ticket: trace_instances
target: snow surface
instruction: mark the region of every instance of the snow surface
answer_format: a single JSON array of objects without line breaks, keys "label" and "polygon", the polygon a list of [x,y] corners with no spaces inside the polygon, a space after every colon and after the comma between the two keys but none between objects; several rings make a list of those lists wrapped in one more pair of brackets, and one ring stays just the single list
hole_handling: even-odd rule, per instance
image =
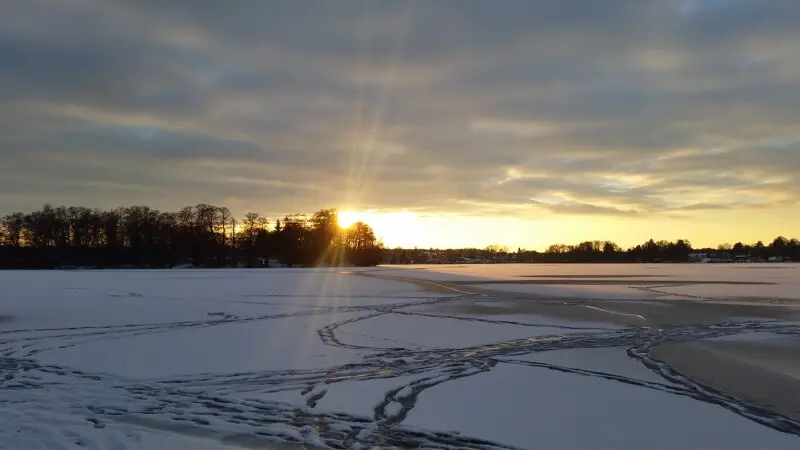
[{"label": "snow surface", "polygon": [[[800,334],[778,334],[771,332],[763,332],[755,331],[748,333],[739,333],[734,335],[718,337],[709,339],[710,341],[725,342],[758,343],[767,343],[773,346],[779,346],[792,348],[800,345]],[[800,332],[800,324],[790,322],[786,324],[798,326],[797,331]]]},{"label": "snow surface", "polygon": [[578,322],[557,317],[528,313],[512,313],[516,308],[515,301],[507,301],[495,300],[491,302],[477,300],[469,302],[469,305],[484,308],[485,313],[470,312],[469,306],[461,311],[439,311],[433,310],[427,305],[403,308],[399,313],[412,312],[424,314],[436,317],[461,319],[465,320],[472,319],[486,319],[501,323],[556,327],[607,330],[625,328],[619,325],[610,322],[590,321],[582,321]]},{"label": "snow surface", "polygon": [[329,385],[329,389],[325,396],[319,401],[317,407],[325,410],[346,412],[352,414],[366,416],[372,415],[375,408],[379,406],[385,399],[386,393],[394,389],[403,388],[419,378],[414,376],[400,376],[389,378],[359,381],[351,380]]},{"label": "snow surface", "polygon": [[[444,312],[436,307],[481,302],[482,297],[440,289],[435,293],[398,278],[419,278],[430,282],[510,279],[536,271],[596,275],[601,271],[645,272],[668,278],[688,277],[682,265],[649,268],[520,266],[436,267],[437,271],[384,268],[349,271],[399,279],[372,278],[330,269],[0,272],[0,394],[0,449],[110,448],[115,450],[157,448],[187,449],[337,447],[586,448],[755,448],[770,449],[799,448],[798,434],[776,431],[793,425],[786,418],[764,414],[733,399],[709,393],[647,359],[650,341],[675,339],[749,339],[754,329],[785,336],[797,331],[796,323],[743,321],[719,327],[692,326],[647,330],[525,314],[477,314]],[[500,297],[482,306],[503,305]],[[534,293],[541,285],[520,285]],[[695,277],[718,276],[715,269]]]},{"label": "snow surface", "polygon": [[529,327],[499,323],[487,323],[421,316],[391,314],[376,317],[369,320],[353,323],[341,328],[343,342],[356,341],[367,339],[372,346],[385,347],[408,346],[430,348],[458,348],[482,345],[488,343],[538,336],[558,335],[565,330],[549,326]]},{"label": "snow surface", "polygon": [[[98,340],[66,348],[52,348],[37,354],[37,360],[49,364],[77,367],[88,370],[132,377],[162,377],[193,373],[222,373],[267,370],[320,368],[345,364],[359,360],[361,352],[339,347],[330,348],[320,341],[316,331],[321,325],[318,318],[301,316],[271,320],[267,325],[261,321],[223,324],[172,331],[168,330],[164,333],[150,333],[113,340],[107,339]],[[326,320],[348,319],[363,316],[363,313],[326,313]]]},{"label": "snow surface", "polygon": [[562,350],[546,352],[539,352],[513,358],[518,361],[530,361],[553,365],[607,373],[644,381],[655,382],[664,382],[663,377],[648,369],[640,363],[630,358],[626,353],[624,348],[616,347],[587,349],[588,348]]},{"label": "snow surface", "polygon": [[457,380],[437,386],[427,391],[405,421],[406,425],[421,426],[435,421],[440,428],[480,436],[524,448],[532,448],[534,442],[545,442],[548,449],[630,449],[669,450],[687,448],[717,448],[729,450],[747,450],[756,448],[797,449],[800,441],[796,436],[779,434],[740,417],[733,417],[730,412],[722,408],[650,389],[635,387],[591,377],[560,373],[544,369],[505,364],[500,364],[491,372]]}]

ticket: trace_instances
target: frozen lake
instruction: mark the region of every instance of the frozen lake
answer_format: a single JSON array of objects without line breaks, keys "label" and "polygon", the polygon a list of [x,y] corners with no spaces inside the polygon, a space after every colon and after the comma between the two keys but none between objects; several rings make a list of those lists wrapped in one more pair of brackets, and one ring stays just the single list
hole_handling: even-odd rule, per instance
[{"label": "frozen lake", "polygon": [[737,393],[717,390],[652,355],[659,346],[699,342],[718,353],[755,340],[759,348],[780,342],[770,360],[791,378],[795,373],[782,355],[797,350],[800,329],[791,312],[800,296],[800,275],[798,265],[542,265],[394,267],[351,270],[323,269],[0,272],[0,449],[139,448],[209,449],[236,448],[424,448],[669,449],[681,448],[800,449],[800,423],[794,415],[756,405]]}]

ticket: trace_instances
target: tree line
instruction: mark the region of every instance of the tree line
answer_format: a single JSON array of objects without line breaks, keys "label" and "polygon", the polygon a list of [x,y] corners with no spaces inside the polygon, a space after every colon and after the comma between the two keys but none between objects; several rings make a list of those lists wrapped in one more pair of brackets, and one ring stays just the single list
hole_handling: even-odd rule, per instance
[{"label": "tree line", "polygon": [[396,264],[461,263],[592,263],[681,262],[689,262],[694,259],[703,258],[722,262],[727,261],[757,262],[774,260],[783,261],[800,261],[800,241],[779,236],[767,245],[760,241],[753,244],[745,244],[741,242],[720,244],[716,247],[695,248],[687,238],[674,241],[656,240],[651,239],[641,244],[625,249],[611,241],[585,241],[575,245],[559,244],[550,245],[544,252],[520,249],[514,252],[501,245],[492,245],[483,249],[471,248],[441,250],[437,249],[406,249],[398,248],[387,251],[387,262]]},{"label": "tree line", "polygon": [[721,244],[715,247],[693,247],[689,239],[680,239],[676,241],[656,240],[651,239],[643,243],[624,250],[611,241],[587,241],[574,246],[564,245],[550,246],[544,254],[539,255],[539,259],[548,262],[608,262],[612,261],[629,262],[689,262],[692,256],[699,258],[705,257],[722,261],[735,259],[754,262],[773,260],[800,261],[800,241],[779,236],[766,246],[761,240],[753,244],[745,244],[741,242],[732,245],[728,243]]},{"label": "tree line", "polygon": [[13,213],[0,218],[0,268],[54,268],[76,266],[109,268],[124,267],[171,267],[189,264],[200,267],[264,267],[269,265],[306,266],[376,265],[382,263],[444,263],[483,262],[512,263],[688,262],[691,254],[723,259],[744,258],[749,261],[783,260],[800,261],[800,241],[780,236],[767,245],[760,241],[753,244],[722,244],[714,248],[694,248],[688,239],[673,241],[653,240],[625,249],[610,241],[585,241],[575,245],[553,244],[543,252],[518,249],[515,253],[500,244],[481,249],[385,249],[368,224],[358,222],[345,229],[339,226],[336,209],[324,209],[311,214],[291,214],[273,221],[257,213],[249,213],[239,219],[227,208],[204,203],[172,212],[163,212],[144,206],[129,206],[109,210],[45,205],[42,209],[28,213]]},{"label": "tree line", "polygon": [[541,258],[549,262],[605,262],[614,261],[681,262],[686,262],[693,251],[691,243],[686,239],[680,239],[674,242],[665,240],[655,241],[651,239],[644,243],[625,250],[612,241],[588,241],[573,245],[551,245]]},{"label": "tree line", "polygon": [[272,263],[290,266],[307,266],[376,265],[383,261],[383,246],[369,225],[359,222],[345,229],[339,226],[336,209],[324,209],[311,214],[292,214],[272,221],[257,213],[249,213],[241,218],[235,217],[228,208],[205,204],[185,207],[175,212],[164,212],[144,206],[130,206],[107,210],[63,206],[55,207],[48,204],[40,210],[28,213],[13,213],[0,218],[0,268],[40,269],[76,266],[107,268],[129,267],[154,268],[171,267],[189,264],[200,267],[264,267]]}]

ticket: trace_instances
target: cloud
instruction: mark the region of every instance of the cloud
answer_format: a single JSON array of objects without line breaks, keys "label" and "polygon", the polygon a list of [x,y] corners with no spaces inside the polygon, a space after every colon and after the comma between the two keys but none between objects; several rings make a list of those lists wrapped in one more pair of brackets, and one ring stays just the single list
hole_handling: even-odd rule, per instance
[{"label": "cloud", "polygon": [[603,206],[592,204],[564,202],[560,203],[550,203],[534,201],[534,203],[544,208],[557,213],[563,213],[577,215],[593,215],[616,216],[636,216],[640,212],[633,210],[625,210],[611,206]]},{"label": "cloud", "polygon": [[792,0],[563,2],[515,0],[497,4],[476,0],[428,2],[348,1],[243,2],[234,8],[216,1],[93,0],[57,3],[33,1],[10,4],[0,18],[0,179],[0,213],[37,207],[46,201],[94,205],[145,203],[168,209],[199,201],[232,203],[237,209],[282,212],[302,211],[330,205],[465,214],[650,216],[786,204],[798,198],[800,65],[795,43],[800,36],[800,4]]}]

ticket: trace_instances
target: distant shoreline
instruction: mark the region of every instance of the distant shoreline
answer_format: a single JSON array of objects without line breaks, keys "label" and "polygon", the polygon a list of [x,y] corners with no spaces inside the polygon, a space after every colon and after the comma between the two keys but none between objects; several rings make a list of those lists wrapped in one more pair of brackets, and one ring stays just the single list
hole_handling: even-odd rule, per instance
[{"label": "distant shoreline", "polygon": [[663,261],[659,262],[629,261],[572,261],[543,262],[512,262],[478,263],[392,263],[363,266],[350,265],[332,266],[321,265],[314,266],[276,267],[245,267],[187,266],[181,265],[166,267],[129,266],[125,267],[112,266],[108,267],[84,266],[74,266],[39,268],[21,267],[23,268],[0,267],[0,271],[91,271],[114,270],[246,270],[314,269],[319,268],[344,269],[351,268],[386,267],[412,267],[423,268],[427,266],[464,266],[497,265],[640,265],[719,265],[743,267],[758,266],[759,269],[789,269],[800,263],[791,261],[771,262],[677,262]]}]

